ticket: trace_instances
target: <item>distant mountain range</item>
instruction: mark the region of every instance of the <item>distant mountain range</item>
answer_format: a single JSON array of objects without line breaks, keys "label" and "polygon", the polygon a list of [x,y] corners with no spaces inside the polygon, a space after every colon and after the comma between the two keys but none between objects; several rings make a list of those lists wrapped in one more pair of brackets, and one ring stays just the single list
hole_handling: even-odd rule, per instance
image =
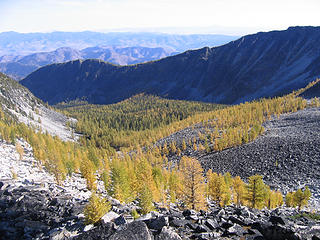
[{"label": "distant mountain range", "polygon": [[28,33],[6,32],[0,33],[0,56],[7,55],[11,55],[15,56],[26,55],[39,52],[52,51],[62,47],[68,47],[81,50],[85,48],[99,46],[135,47],[144,47],[155,48],[160,47],[165,49],[170,52],[182,52],[191,49],[202,48],[200,47],[208,46],[212,47],[224,44],[238,38],[237,36],[206,34],[180,35],[157,33],[133,33],[119,32],[103,33],[86,31],[84,32],[63,32],[41,33]]},{"label": "distant mountain range", "polygon": [[177,52],[173,52],[159,47],[155,48],[141,47],[90,47],[82,50],[78,50],[67,47],[63,47],[51,52],[44,52],[36,53],[25,56],[13,56],[7,55],[0,57],[0,71],[17,80],[20,80],[37,69],[43,66],[54,63],[59,63],[79,59],[100,59],[114,64],[123,65],[135,64],[155,60],[169,56],[173,54],[177,54]]},{"label": "distant mountain range", "polygon": [[42,33],[29,33],[25,34],[13,32],[0,33],[0,71],[19,81],[37,69],[48,64],[65,62],[77,59],[89,59],[93,58],[103,60],[115,64],[124,65],[140,63],[155,60],[191,49],[200,48],[206,46],[216,46],[221,45],[236,39],[236,36],[218,35],[207,34],[207,35],[196,34],[192,35],[181,35],[154,33],[110,33],[88,32],[64,32]]},{"label": "distant mountain range", "polygon": [[242,37],[223,46],[211,48],[207,47],[197,50],[188,51],[156,61],[132,66],[117,66],[97,60],[73,61],[66,63],[49,65],[34,72],[22,81],[23,85],[27,87],[38,97],[51,104],[79,98],[86,98],[89,102],[103,104],[118,102],[131,96],[143,92],[175,99],[195,100],[229,104],[242,102],[259,98],[280,95],[304,86],[309,82],[320,76],[320,27],[292,27],[284,31],[263,32]]}]

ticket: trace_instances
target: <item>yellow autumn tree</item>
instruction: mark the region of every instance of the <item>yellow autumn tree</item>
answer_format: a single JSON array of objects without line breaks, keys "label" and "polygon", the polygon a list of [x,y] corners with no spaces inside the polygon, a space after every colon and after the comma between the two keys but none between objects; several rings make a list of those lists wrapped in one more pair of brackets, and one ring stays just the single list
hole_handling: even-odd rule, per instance
[{"label": "yellow autumn tree", "polygon": [[175,142],[172,141],[170,144],[170,151],[172,154],[176,153],[177,150]]},{"label": "yellow autumn tree", "polygon": [[283,195],[282,194],[279,190],[275,192],[275,196],[277,205],[277,207],[280,206],[282,206],[284,202],[283,201]]},{"label": "yellow autumn tree", "polygon": [[218,174],[214,172],[213,173],[211,169],[207,171],[208,189],[208,196],[217,204],[221,206],[228,205],[231,198],[230,195],[230,190],[226,184],[224,176],[220,174]]},{"label": "yellow autumn tree", "polygon": [[203,170],[198,160],[194,158],[183,156],[180,161],[179,166],[179,170],[181,174],[182,180],[182,190],[181,188],[182,195],[182,199],[187,207],[197,210],[204,209],[206,208],[205,203],[205,187],[203,174]]},{"label": "yellow autumn tree", "polygon": [[24,150],[20,143],[18,141],[16,144],[16,151],[18,152],[19,156],[19,160],[22,160],[24,155]]},{"label": "yellow autumn tree", "polygon": [[155,185],[158,193],[159,197],[158,201],[162,203],[163,207],[167,205],[167,191],[166,193],[167,185],[167,171],[158,166],[156,166],[152,168],[152,174]]},{"label": "yellow autumn tree", "polygon": [[266,190],[266,186],[264,183],[261,175],[254,175],[250,177],[249,176],[248,182],[249,182],[247,186],[247,192],[246,199],[251,207],[254,208],[258,208],[258,209],[262,208],[265,200],[267,191]]},{"label": "yellow autumn tree", "polygon": [[294,192],[288,192],[286,195],[285,200],[286,206],[289,207],[294,207],[294,201],[293,196]]},{"label": "yellow autumn tree", "polygon": [[159,190],[158,190],[154,181],[152,171],[152,166],[145,160],[147,159],[142,158],[137,161],[136,172],[137,180],[140,184],[138,187],[138,194],[142,194],[142,192],[146,190],[143,186],[148,186],[148,191],[150,191],[152,200],[156,201],[156,202],[160,201],[161,198]]},{"label": "yellow autumn tree", "polygon": [[168,146],[167,148],[167,143],[165,143],[162,148],[162,155],[167,156],[169,153]]},{"label": "yellow autumn tree", "polygon": [[85,219],[87,224],[91,224],[95,223],[100,220],[103,215],[111,209],[111,204],[103,198],[97,194],[93,192],[90,198],[89,197],[89,202],[85,207],[84,211]]},{"label": "yellow autumn tree", "polygon": [[181,147],[182,151],[185,151],[187,149],[187,145],[186,144],[185,139],[183,139]]},{"label": "yellow autumn tree", "polygon": [[130,181],[129,183],[130,178],[128,172],[128,166],[125,161],[117,158],[114,158],[111,163],[110,165],[111,171],[111,177],[108,191],[110,195],[117,199],[121,202],[128,202],[132,201],[135,197],[136,196],[132,196],[131,191]]},{"label": "yellow autumn tree", "polygon": [[306,186],[303,192],[302,189],[298,189],[293,195],[293,201],[295,206],[298,206],[298,209],[301,210],[301,208],[309,204],[308,203],[308,202],[311,196],[311,193],[308,187]]},{"label": "yellow autumn tree", "polygon": [[270,209],[274,209],[275,208],[282,205],[283,204],[283,200],[281,192],[277,191],[270,190],[270,187],[268,186],[266,186],[265,204],[266,207]]},{"label": "yellow autumn tree", "polygon": [[242,205],[244,200],[245,188],[245,184],[239,176],[236,176],[233,180],[233,186],[235,195],[234,198],[234,203],[238,206]]},{"label": "yellow autumn tree", "polygon": [[179,171],[176,170],[178,169],[172,169],[169,174],[168,181],[168,188],[169,202],[175,203],[176,201],[177,196],[182,196],[182,193],[179,191],[182,189],[182,185],[180,176]]},{"label": "yellow autumn tree", "polygon": [[82,175],[86,180],[88,189],[90,190],[94,190],[97,188],[96,183],[96,178],[94,174],[94,164],[89,160],[85,157],[84,158],[81,163],[80,168],[80,170]]}]

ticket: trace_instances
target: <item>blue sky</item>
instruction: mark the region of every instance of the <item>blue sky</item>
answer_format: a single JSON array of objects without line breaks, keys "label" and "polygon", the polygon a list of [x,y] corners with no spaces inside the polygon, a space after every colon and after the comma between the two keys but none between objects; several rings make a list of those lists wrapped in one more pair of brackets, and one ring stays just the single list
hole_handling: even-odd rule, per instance
[{"label": "blue sky", "polygon": [[71,31],[81,31],[86,30],[101,31],[118,30],[155,31],[183,33],[211,33],[242,34],[259,31],[266,31],[276,29],[284,29],[290,26],[305,25],[320,26],[320,20],[318,13],[320,6],[320,0],[270,0],[266,1],[256,0],[0,0],[0,32],[7,31],[30,32]]}]

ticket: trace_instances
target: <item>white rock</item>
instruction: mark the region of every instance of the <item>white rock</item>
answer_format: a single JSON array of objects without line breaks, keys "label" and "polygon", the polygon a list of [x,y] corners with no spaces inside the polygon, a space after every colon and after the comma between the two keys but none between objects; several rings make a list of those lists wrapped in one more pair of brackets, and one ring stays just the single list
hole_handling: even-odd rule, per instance
[{"label": "white rock", "polygon": [[160,213],[155,211],[151,211],[150,214],[151,212],[152,218],[156,218],[160,216],[161,214]]},{"label": "white rock", "polygon": [[91,230],[94,226],[93,224],[89,224],[91,225],[86,225],[84,229],[84,232]]},{"label": "white rock", "polygon": [[86,216],[82,213],[81,213],[76,216],[79,218],[80,218],[84,219],[85,217]]},{"label": "white rock", "polygon": [[147,220],[153,218],[152,214],[150,213],[148,213],[142,216],[135,220],[140,221]]},{"label": "white rock", "polygon": [[107,213],[100,219],[105,223],[109,222],[111,221],[119,217],[119,216],[121,216],[116,213],[112,211],[111,211]]},{"label": "white rock", "polygon": [[117,206],[121,205],[121,202],[119,200],[112,198],[110,198],[111,205],[113,205]]}]

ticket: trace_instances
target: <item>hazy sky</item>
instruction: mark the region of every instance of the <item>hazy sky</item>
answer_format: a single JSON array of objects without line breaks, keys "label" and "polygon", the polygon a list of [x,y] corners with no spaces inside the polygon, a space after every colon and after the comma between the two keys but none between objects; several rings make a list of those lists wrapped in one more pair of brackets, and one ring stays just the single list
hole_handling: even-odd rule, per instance
[{"label": "hazy sky", "polygon": [[7,31],[30,32],[71,31],[93,30],[97,31],[115,29],[157,30],[179,32],[211,32],[237,34],[276,29],[284,29],[289,26],[306,25],[320,26],[319,12],[320,8],[320,0],[195,0],[0,0],[0,32]]}]

